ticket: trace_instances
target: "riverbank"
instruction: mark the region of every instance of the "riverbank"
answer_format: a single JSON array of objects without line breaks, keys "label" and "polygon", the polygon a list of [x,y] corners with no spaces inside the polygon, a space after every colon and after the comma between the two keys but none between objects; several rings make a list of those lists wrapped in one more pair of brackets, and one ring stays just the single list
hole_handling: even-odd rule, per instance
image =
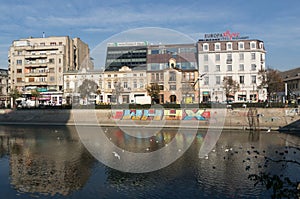
[{"label": "riverbank", "polygon": [[[210,118],[205,118],[202,120],[170,120],[163,116],[162,115],[161,120],[136,120],[117,118],[114,117],[117,112],[121,112],[124,110],[96,109],[36,109],[18,110],[2,109],[0,112],[0,124],[7,125],[19,124],[26,125],[90,125],[113,126],[127,126],[162,127],[175,127],[196,128],[217,128],[213,116],[222,113],[221,109],[206,109],[205,112],[210,112]],[[257,108],[255,114],[251,118],[256,121],[255,126],[257,128],[266,130],[269,129],[276,130],[295,131],[300,129],[298,110],[287,108]],[[249,108],[241,108],[237,109],[227,109],[224,115],[225,119],[224,125],[224,129],[247,129],[251,128],[249,121]]]}]

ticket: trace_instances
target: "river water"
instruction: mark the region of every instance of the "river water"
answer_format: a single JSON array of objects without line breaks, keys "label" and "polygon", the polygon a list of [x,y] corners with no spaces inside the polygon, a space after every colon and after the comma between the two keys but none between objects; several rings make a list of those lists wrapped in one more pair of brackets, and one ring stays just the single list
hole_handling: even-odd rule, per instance
[{"label": "river water", "polygon": [[[300,145],[300,138],[296,135],[274,132],[268,133],[264,131],[259,132],[237,131],[223,131],[217,143],[211,152],[204,158],[199,158],[198,153],[207,132],[201,129],[193,139],[191,146],[177,160],[166,167],[159,170],[146,173],[128,173],[119,171],[106,166],[93,157],[82,143],[77,133],[76,127],[68,126],[7,126],[0,126],[0,178],[1,198],[123,198],[265,198],[269,198],[271,193],[260,185],[254,186],[254,182],[248,179],[249,174],[257,174],[262,171],[287,177],[295,181],[300,180],[300,167],[292,163],[282,162],[278,163],[270,161],[266,162],[265,156],[276,160],[284,159],[300,161],[299,151],[293,147]],[[161,129],[155,137],[139,139],[129,136],[117,127],[107,127],[105,132],[114,144],[133,153],[150,152],[165,147],[170,140],[175,139],[176,128]],[[181,142],[187,138],[183,137],[177,142]]]}]

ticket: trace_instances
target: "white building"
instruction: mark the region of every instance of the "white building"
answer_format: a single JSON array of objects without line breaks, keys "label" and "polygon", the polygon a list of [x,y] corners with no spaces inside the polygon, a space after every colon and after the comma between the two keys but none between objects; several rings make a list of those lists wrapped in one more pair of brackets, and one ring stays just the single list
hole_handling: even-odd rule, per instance
[{"label": "white building", "polygon": [[223,87],[223,80],[225,76],[230,77],[238,82],[240,88],[238,92],[232,93],[231,100],[238,102],[245,102],[250,101],[255,102],[268,99],[266,89],[258,89],[260,82],[258,71],[265,68],[265,55],[266,53],[263,41],[246,39],[239,39],[239,33],[234,33],[230,34],[227,30],[227,32],[218,34],[211,34],[205,35],[204,39],[198,41],[198,52],[199,74],[205,74],[200,81],[200,101],[203,102],[212,101],[221,102],[226,100],[225,93]]},{"label": "white building", "polygon": [[86,104],[92,101],[92,102],[96,101],[96,103],[103,102],[103,94],[98,95],[95,90],[95,93],[93,93],[94,97],[89,99],[84,99],[87,101],[81,101],[84,100],[80,98],[80,93],[79,88],[82,84],[85,79],[87,79],[95,82],[98,86],[99,91],[101,91],[100,87],[102,87],[104,74],[103,71],[90,71],[85,69],[81,69],[83,70],[77,72],[73,71],[65,72],[63,76],[64,84],[64,99],[66,100],[66,104],[77,103]]}]

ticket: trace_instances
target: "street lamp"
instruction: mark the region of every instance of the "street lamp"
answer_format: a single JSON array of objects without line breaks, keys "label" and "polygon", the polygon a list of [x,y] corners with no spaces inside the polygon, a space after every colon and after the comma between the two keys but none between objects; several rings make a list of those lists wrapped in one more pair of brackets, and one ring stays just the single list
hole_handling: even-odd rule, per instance
[{"label": "street lamp", "polygon": [[207,74],[205,73],[203,74],[199,74],[198,78],[197,79],[193,85],[195,88],[195,86],[197,83],[198,81],[198,102],[200,105],[200,80],[202,80],[202,76],[203,77]]}]

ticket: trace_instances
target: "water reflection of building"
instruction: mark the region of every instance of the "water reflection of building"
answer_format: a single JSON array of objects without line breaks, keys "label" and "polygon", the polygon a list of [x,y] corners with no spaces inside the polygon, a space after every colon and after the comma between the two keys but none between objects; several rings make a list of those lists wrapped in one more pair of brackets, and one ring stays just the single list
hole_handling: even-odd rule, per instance
[{"label": "water reflection of building", "polygon": [[30,134],[30,138],[26,135],[9,138],[10,160],[10,172],[11,184],[20,192],[55,195],[56,194],[66,195],[83,187],[87,181],[90,175],[90,168],[92,165],[94,160],[85,149],[78,139],[68,132],[62,132],[58,131],[53,133],[45,133],[41,134],[41,130],[38,130],[40,135],[34,134]]}]

